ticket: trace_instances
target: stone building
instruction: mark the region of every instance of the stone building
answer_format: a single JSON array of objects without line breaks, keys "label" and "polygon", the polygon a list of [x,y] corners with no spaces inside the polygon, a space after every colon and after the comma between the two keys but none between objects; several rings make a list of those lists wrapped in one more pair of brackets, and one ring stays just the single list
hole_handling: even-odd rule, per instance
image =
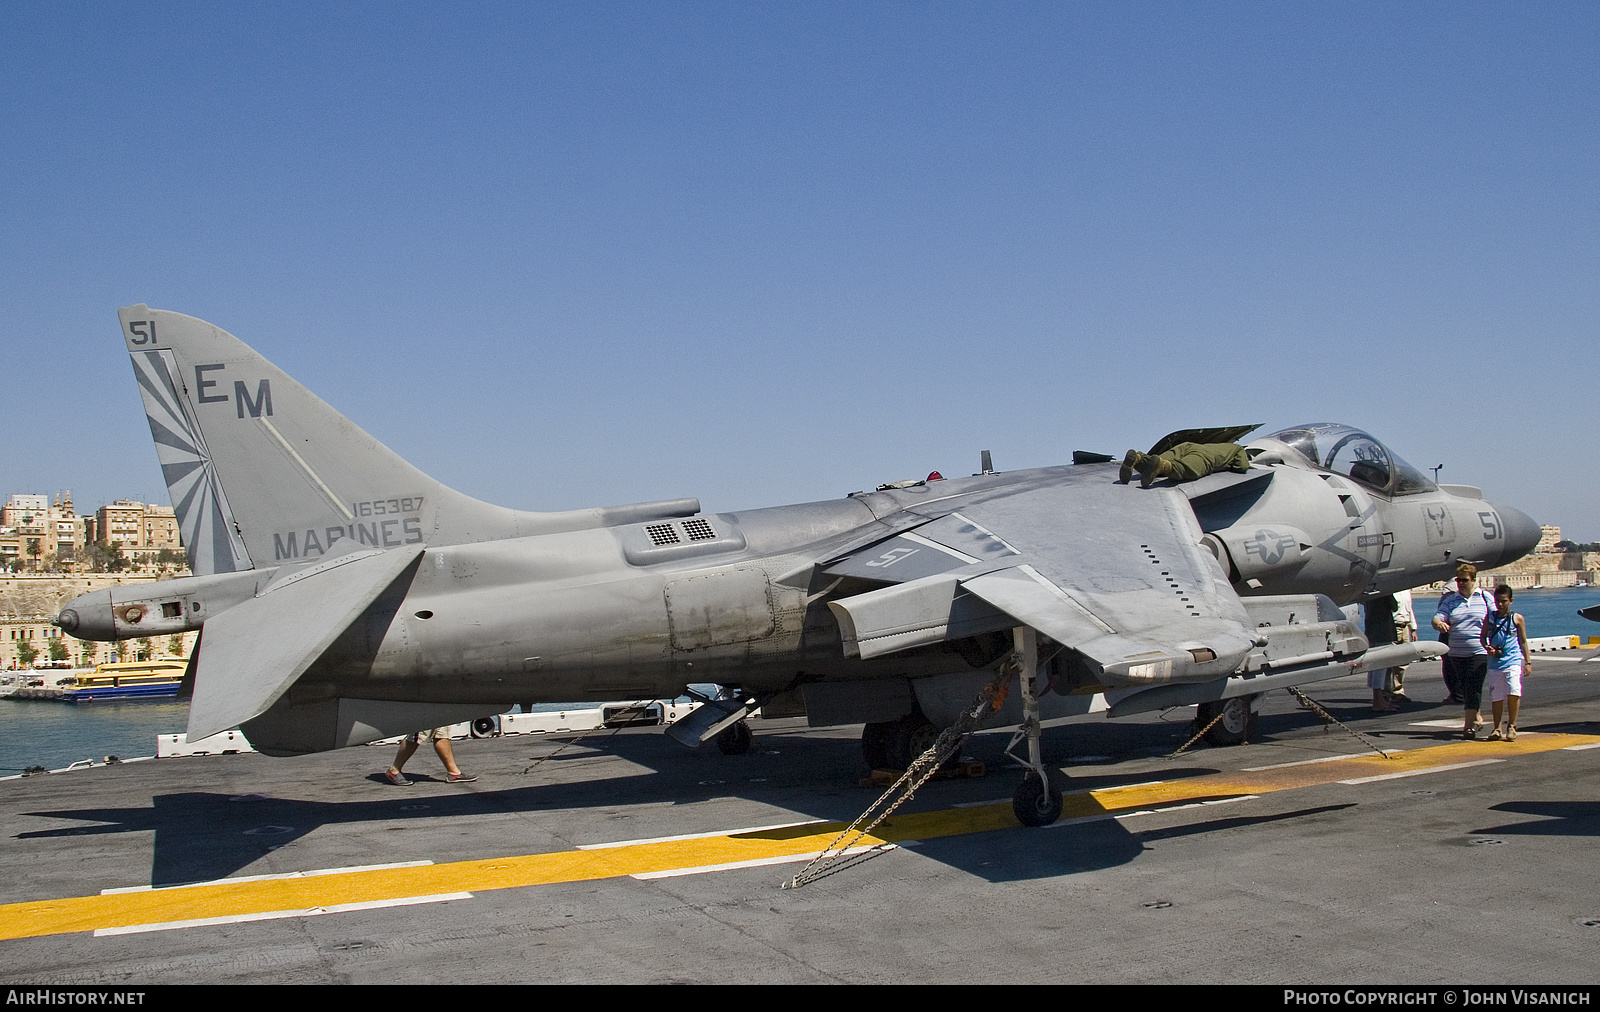
[{"label": "stone building", "polygon": [[[1541,537],[1534,551],[1510,565],[1480,572],[1478,585],[1488,590],[1501,584],[1509,585],[1515,590],[1534,588],[1562,588],[1580,585],[1600,586],[1600,553],[1566,552],[1555,547],[1562,539],[1560,526],[1544,525],[1541,529]],[[1447,583],[1436,583],[1429,588],[1438,592],[1447,588]]]},{"label": "stone building", "polygon": [[141,543],[144,516],[146,508],[145,504],[130,500],[121,499],[101,507],[95,514],[94,540],[108,544],[117,542],[126,547],[138,547]]},{"label": "stone building", "polygon": [[86,518],[77,515],[68,492],[57,496],[53,504],[48,496],[36,494],[13,494],[0,511],[0,569],[6,571],[52,569],[75,562],[87,540]]}]

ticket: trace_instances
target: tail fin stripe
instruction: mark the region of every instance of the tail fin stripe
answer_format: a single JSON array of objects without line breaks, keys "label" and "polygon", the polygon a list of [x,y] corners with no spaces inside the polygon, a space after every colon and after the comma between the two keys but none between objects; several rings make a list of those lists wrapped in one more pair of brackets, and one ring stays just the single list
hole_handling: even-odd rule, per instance
[{"label": "tail fin stripe", "polygon": [[184,477],[197,468],[202,466],[199,460],[174,464],[162,465],[164,479],[170,488],[175,485]]},{"label": "tail fin stripe", "polygon": [[[152,351],[130,355],[151,430],[193,571],[201,575],[250,568],[249,555],[230,527],[231,514],[222,495],[207,446],[174,381],[174,364],[171,351]],[[187,479],[190,483],[186,492],[180,489]]]},{"label": "tail fin stripe", "polygon": [[136,378],[141,388],[147,390],[155,399],[158,404],[176,417],[181,419],[181,414],[174,409],[178,401],[178,393],[172,379],[158,353],[151,352],[144,355],[148,368],[159,376],[161,389],[158,389],[144,369],[136,369]]},{"label": "tail fin stripe", "polygon": [[186,442],[159,422],[152,418],[148,418],[150,425],[153,439],[159,444],[163,444],[190,454],[199,455],[199,451],[193,446]]}]

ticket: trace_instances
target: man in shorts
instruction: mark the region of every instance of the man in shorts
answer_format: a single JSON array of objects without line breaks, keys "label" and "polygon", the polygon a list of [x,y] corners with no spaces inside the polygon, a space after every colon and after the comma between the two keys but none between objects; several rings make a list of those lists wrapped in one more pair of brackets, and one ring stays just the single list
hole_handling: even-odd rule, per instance
[{"label": "man in shorts", "polygon": [[398,786],[409,786],[415,782],[403,775],[403,766],[416,751],[421,741],[431,741],[447,772],[447,781],[451,783],[468,783],[476,781],[477,777],[464,774],[455,763],[447,728],[436,728],[412,733],[402,741],[393,764],[384,774],[388,783]]}]

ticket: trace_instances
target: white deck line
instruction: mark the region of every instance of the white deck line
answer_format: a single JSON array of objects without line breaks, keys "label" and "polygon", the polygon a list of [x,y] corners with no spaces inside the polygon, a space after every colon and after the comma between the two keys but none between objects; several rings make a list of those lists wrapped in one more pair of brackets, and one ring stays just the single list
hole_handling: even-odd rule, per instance
[{"label": "white deck line", "polygon": [[1241,772],[1254,772],[1301,766],[1362,757],[1368,753],[1351,753],[1275,764],[1255,767],[1242,768]]},{"label": "white deck line", "polygon": [[1192,802],[1128,812],[1106,812],[1059,821],[1041,828],[1048,829],[1104,821],[1113,819],[1118,820],[1153,814],[1167,813],[1258,799],[1260,795],[1251,794],[1197,802]]},{"label": "white deck line", "polygon": [[304,878],[331,875],[427,866],[434,864],[430,859],[415,861],[324,869],[184,883],[167,886],[138,886],[102,889],[99,895],[114,895],[188,888]]},{"label": "white deck line", "polygon": [[1563,747],[1562,750],[1579,751],[1595,749],[1600,747],[1600,742],[1593,742]]},{"label": "white deck line", "polygon": [[1345,785],[1359,785],[1376,782],[1481,766],[1504,762],[1504,759],[1493,758],[1427,768],[1337,781]]},{"label": "white deck line", "polygon": [[[794,855],[788,855],[684,868],[631,874],[631,878],[643,881],[723,871],[809,861],[824,853],[819,851]],[[897,844],[874,844],[852,847],[840,852],[838,856],[852,856],[874,850],[890,850],[899,849]]]},{"label": "white deck line", "polygon": [[122,926],[96,929],[93,936],[100,937],[269,920],[313,916],[474,898],[469,891],[400,898],[300,909],[263,912],[208,918]]},{"label": "white deck line", "polygon": [[1010,796],[975,801],[956,803],[951,806],[953,808],[969,808],[984,807],[994,805],[1011,803],[1014,799]]}]

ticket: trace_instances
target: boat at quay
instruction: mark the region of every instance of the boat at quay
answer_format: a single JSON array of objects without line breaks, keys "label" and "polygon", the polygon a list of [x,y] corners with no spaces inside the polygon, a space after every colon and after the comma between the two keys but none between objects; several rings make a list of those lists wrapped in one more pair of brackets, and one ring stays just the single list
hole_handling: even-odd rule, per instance
[{"label": "boat at quay", "polygon": [[7,697],[18,700],[31,699],[80,703],[100,699],[176,698],[187,660],[167,658],[146,661],[112,662],[99,665],[91,671],[59,678],[49,685],[39,678],[27,679],[24,684],[8,686]]}]

